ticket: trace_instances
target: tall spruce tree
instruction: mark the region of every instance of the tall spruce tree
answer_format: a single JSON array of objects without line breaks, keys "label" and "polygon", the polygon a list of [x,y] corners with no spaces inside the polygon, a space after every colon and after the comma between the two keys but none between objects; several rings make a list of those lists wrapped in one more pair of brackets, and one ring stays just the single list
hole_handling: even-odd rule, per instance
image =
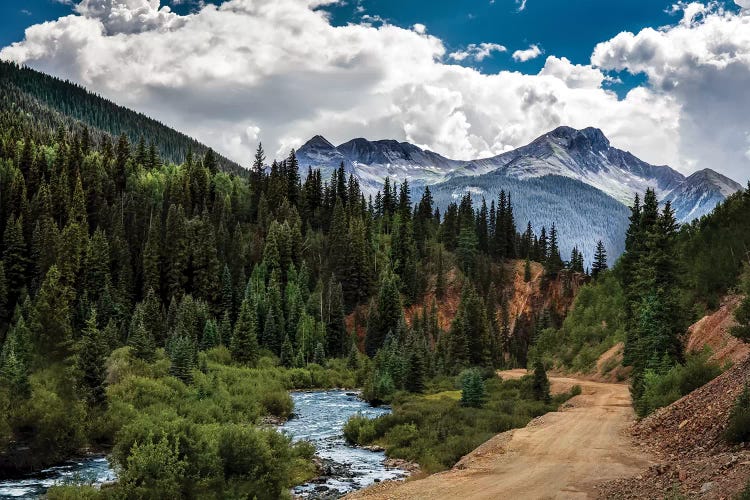
[{"label": "tall spruce tree", "polygon": [[600,274],[608,269],[607,260],[607,255],[605,247],[603,242],[600,239],[597,244],[594,259],[592,264],[591,271],[592,278],[596,279]]},{"label": "tall spruce tree", "polygon": [[390,270],[386,270],[381,279],[380,289],[376,300],[371,304],[365,343],[365,353],[372,358],[383,345],[388,334],[397,332],[403,314],[398,285],[398,279]]},{"label": "tall spruce tree", "polygon": [[259,357],[258,330],[258,319],[255,304],[252,303],[250,299],[245,299],[242,304],[234,330],[230,345],[230,350],[234,359],[238,362],[252,366],[256,363]]},{"label": "tall spruce tree", "polygon": [[106,404],[106,394],[105,390],[106,380],[106,368],[105,361],[109,351],[107,342],[97,325],[97,314],[95,309],[91,309],[77,345],[75,364],[79,378],[79,382],[85,399],[93,406],[101,406]]}]

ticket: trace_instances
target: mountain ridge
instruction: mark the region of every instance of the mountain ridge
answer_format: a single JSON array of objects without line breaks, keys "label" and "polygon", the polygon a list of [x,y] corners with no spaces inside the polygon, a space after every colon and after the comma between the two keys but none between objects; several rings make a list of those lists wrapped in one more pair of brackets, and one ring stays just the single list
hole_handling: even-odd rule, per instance
[{"label": "mountain ridge", "polygon": [[[190,152],[202,156],[211,148],[188,135],[143,114],[118,104],[86,89],[82,86],[15,63],[0,61],[0,126],[9,124],[19,112],[23,112],[27,121],[35,124],[38,129],[49,135],[56,134],[59,128],[76,129],[88,128],[91,135],[97,138],[107,134],[116,140],[119,135],[124,133],[131,144],[137,144],[141,138],[154,143],[163,159],[176,163],[183,163]],[[248,171],[235,162],[214,151],[214,157],[222,170],[240,175],[245,175]],[[38,142],[41,137],[34,137]]]},{"label": "mountain ridge", "polygon": [[600,128],[589,127],[579,130],[566,126],[560,126],[538,137],[525,146],[487,158],[465,161],[451,159],[409,143],[392,140],[369,141],[363,138],[356,138],[336,146],[319,134],[296,150],[301,167],[322,168],[326,174],[343,162],[346,171],[358,177],[365,191],[373,192],[380,188],[386,175],[396,182],[407,180],[414,186],[436,185],[463,177],[474,177],[501,171],[508,177],[522,180],[550,175],[572,178],[594,187],[628,206],[636,194],[652,187],[664,201],[670,201],[676,208],[678,221],[685,223],[708,213],[721,201],[742,188],[739,184],[714,170],[706,169],[686,176],[666,165],[652,165],[638,158],[630,152],[613,147]]}]

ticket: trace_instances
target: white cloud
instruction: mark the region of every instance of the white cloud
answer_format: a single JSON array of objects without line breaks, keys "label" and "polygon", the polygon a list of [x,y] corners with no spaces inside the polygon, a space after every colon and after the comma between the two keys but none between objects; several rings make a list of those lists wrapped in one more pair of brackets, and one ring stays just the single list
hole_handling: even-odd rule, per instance
[{"label": "white cloud", "polygon": [[750,9],[750,0],[735,0],[735,4],[745,9]]},{"label": "white cloud", "polygon": [[478,62],[482,61],[488,57],[494,52],[504,52],[508,49],[502,45],[494,43],[481,43],[479,44],[470,44],[465,49],[456,51],[449,54],[449,58],[456,61],[463,61],[467,59],[472,59]]},{"label": "white cloud", "polygon": [[518,8],[518,12],[524,11],[526,7],[527,1],[528,0],[516,0],[516,4],[519,5]]},{"label": "white cloud", "polygon": [[[746,141],[750,117],[741,115],[750,105],[748,77],[748,17],[704,15],[705,20],[663,31],[645,30],[637,35],[621,34],[597,48],[592,61],[602,69],[550,55],[538,75],[506,71],[490,74],[444,61],[459,59],[447,54],[443,41],[428,33],[381,23],[364,23],[334,27],[318,7],[336,0],[229,0],[220,6],[206,5],[190,15],[179,16],[152,0],[87,0],[77,13],[27,29],[24,41],[0,50],[1,56],[80,83],[118,102],[147,114],[198,138],[245,165],[249,163],[258,140],[262,140],[270,155],[287,155],[288,149],[319,133],[338,143],[357,136],[406,140],[454,158],[466,159],[497,154],[523,144],[561,124],[577,127],[598,126],[617,145],[653,163],[667,163],[684,170],[708,166],[734,174],[740,182],[747,179]],[[620,99],[608,89],[606,69],[646,72],[654,88],[638,87]],[[493,43],[467,48],[465,58],[485,58],[502,47]],[[710,156],[696,153],[700,148],[707,152],[726,151],[709,163]],[[736,123],[740,138],[728,129]]]},{"label": "white cloud", "polygon": [[603,69],[645,74],[655,94],[672,98],[679,104],[679,160],[682,164],[713,168],[730,174],[742,182],[748,178],[750,167],[744,153],[745,131],[750,130],[750,69],[750,14],[735,15],[717,8],[703,12],[699,20],[692,16],[698,10],[689,3],[682,21],[679,25],[658,30],[647,28],[637,34],[621,33],[614,38],[597,46],[592,57],[592,62]]},{"label": "white cloud", "polygon": [[418,23],[416,24],[414,24],[413,27],[414,31],[420,34],[425,34],[426,32],[426,27],[424,24]]},{"label": "white cloud", "polygon": [[106,33],[112,35],[123,33],[133,33],[149,31],[156,29],[161,30],[175,29],[181,26],[186,20],[171,11],[168,6],[160,7],[160,0],[83,0],[75,6],[76,12],[85,17],[101,21]]},{"label": "white cloud", "polygon": [[531,44],[528,49],[522,50],[516,50],[512,55],[513,59],[517,61],[524,62],[534,59],[540,56],[544,52],[537,46],[539,45]]}]

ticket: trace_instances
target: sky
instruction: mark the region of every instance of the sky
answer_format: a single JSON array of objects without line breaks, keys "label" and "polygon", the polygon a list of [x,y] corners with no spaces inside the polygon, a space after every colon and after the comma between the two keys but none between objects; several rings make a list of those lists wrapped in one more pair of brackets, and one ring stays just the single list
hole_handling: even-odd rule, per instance
[{"label": "sky", "polygon": [[559,125],[600,127],[614,144],[653,164],[667,164],[686,174],[709,167],[744,183],[750,178],[750,0],[683,2],[652,0],[461,0],[211,0],[4,0],[0,5],[0,56],[70,80],[198,138],[241,164],[248,164],[259,140],[270,155],[280,157],[318,133],[337,144],[355,137],[404,140],[459,160],[492,156],[523,145]]}]

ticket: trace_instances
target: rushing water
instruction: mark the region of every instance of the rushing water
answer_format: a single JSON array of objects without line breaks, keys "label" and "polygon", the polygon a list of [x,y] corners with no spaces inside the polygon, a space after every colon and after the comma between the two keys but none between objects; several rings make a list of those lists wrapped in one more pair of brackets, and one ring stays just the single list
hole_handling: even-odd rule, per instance
[{"label": "rushing water", "polygon": [[[307,440],[314,444],[326,470],[326,476],[316,481],[296,487],[294,491],[296,495],[311,498],[329,498],[341,496],[345,493],[367,486],[377,481],[400,478],[406,476],[403,470],[385,467],[385,454],[348,446],[343,436],[343,427],[349,417],[358,413],[371,418],[391,412],[386,408],[373,408],[350,392],[337,390],[297,392],[291,394],[295,407],[293,417],[279,427],[295,440]],[[39,499],[51,486],[68,482],[100,484],[117,480],[105,457],[99,456],[71,462],[17,479],[0,480],[0,499]]]},{"label": "rushing water", "polygon": [[49,468],[42,471],[19,479],[5,480],[0,480],[0,499],[35,499],[41,497],[51,486],[68,482],[99,484],[114,481],[116,477],[105,457],[92,457]]},{"label": "rushing water", "polygon": [[345,493],[365,487],[378,481],[401,478],[406,475],[403,470],[385,467],[385,455],[381,452],[376,452],[352,447],[347,444],[343,435],[343,427],[349,417],[358,413],[370,418],[376,417],[390,412],[388,408],[373,408],[350,392],[334,390],[330,391],[296,392],[291,394],[295,405],[294,416],[281,426],[281,430],[291,436],[295,440],[306,440],[312,442],[325,465],[330,465],[331,474],[319,480],[296,487],[293,493],[304,497],[340,496]]}]

